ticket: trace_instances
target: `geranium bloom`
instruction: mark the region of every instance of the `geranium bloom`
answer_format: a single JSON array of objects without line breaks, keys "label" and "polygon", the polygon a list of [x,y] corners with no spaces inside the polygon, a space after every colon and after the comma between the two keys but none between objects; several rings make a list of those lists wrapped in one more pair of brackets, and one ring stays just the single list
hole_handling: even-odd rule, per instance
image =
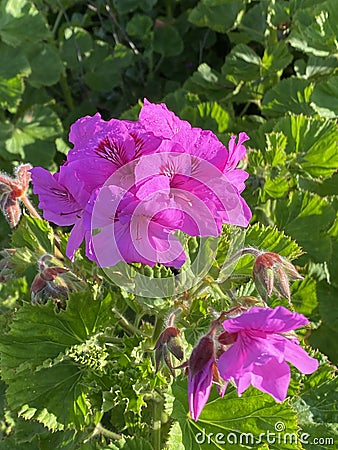
[{"label": "geranium bloom", "polygon": [[[104,122],[99,114],[83,117],[72,125],[69,137],[74,146],[67,155],[67,160],[57,173],[53,175],[41,168],[32,169],[34,192],[39,195],[39,205],[44,211],[45,218],[59,225],[74,225],[67,248],[67,254],[71,259],[85,237],[87,256],[105,267],[123,260],[127,262],[140,262],[152,265],[158,263],[179,267],[185,262],[185,254],[179,241],[172,233],[177,229],[193,236],[219,236],[223,222],[247,227],[251,213],[241,194],[247,174],[235,167],[245,153],[243,142],[248,139],[244,132],[240,134],[238,144],[231,138],[228,151],[211,131],[192,128],[190,124],[178,118],[163,105],[153,105],[146,100],[137,122],[113,119]],[[106,189],[103,197],[99,195],[102,188]],[[96,201],[100,197],[100,206],[96,208]],[[105,195],[107,199],[106,205],[101,202]],[[95,229],[95,240],[91,235]],[[96,219],[94,210],[99,211]],[[125,190],[120,198],[121,188]],[[127,190],[130,195],[125,197]]]},{"label": "geranium bloom", "polygon": [[[254,307],[235,318],[225,320],[222,325],[226,331],[223,337],[227,342],[230,338],[234,342],[220,357],[217,363],[220,375],[226,382],[233,379],[236,384],[239,396],[251,385],[264,392],[269,394],[278,402],[283,401],[286,397],[290,379],[290,368],[287,362],[291,363],[304,374],[310,374],[318,368],[318,361],[308,355],[304,349],[300,346],[297,338],[283,335],[297,328],[308,324],[308,320],[302,315],[295,312],[291,312],[283,306],[279,306],[274,309],[268,308]],[[222,343],[222,334],[219,339]]]}]

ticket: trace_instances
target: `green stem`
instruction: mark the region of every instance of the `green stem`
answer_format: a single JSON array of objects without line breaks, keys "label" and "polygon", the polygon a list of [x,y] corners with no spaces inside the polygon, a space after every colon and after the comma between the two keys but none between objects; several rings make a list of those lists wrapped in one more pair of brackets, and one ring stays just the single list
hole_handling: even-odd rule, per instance
[{"label": "green stem", "polygon": [[119,311],[114,308],[112,308],[112,312],[119,318],[119,325],[126,330],[129,334],[134,335],[134,334],[149,337],[143,333],[126,319]]},{"label": "green stem", "polygon": [[74,109],[74,103],[69,85],[68,84],[67,79],[63,74],[60,79],[60,83],[63,93],[65,101],[68,107],[71,111]]},{"label": "green stem", "polygon": [[163,399],[158,396],[157,396],[153,398],[153,420],[152,437],[153,449],[156,450],[161,450],[161,435],[162,417]]},{"label": "green stem", "polygon": [[102,423],[98,423],[95,428],[95,429],[96,434],[101,434],[109,438],[110,439],[117,440],[121,440],[123,436],[107,429],[100,424]]},{"label": "green stem", "polygon": [[240,250],[227,260],[226,260],[221,268],[221,277],[217,277],[219,278],[215,281],[219,283],[220,283],[225,280],[221,278],[223,273],[224,274],[225,269],[229,267],[238,260],[238,259],[247,254],[250,254],[257,258],[262,252],[261,251],[254,248],[252,248],[248,247]]}]

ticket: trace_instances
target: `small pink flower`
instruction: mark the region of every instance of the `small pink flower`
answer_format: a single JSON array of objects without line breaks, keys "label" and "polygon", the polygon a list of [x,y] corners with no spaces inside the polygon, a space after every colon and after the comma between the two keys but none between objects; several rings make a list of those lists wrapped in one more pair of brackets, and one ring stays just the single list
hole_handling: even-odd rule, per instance
[{"label": "small pink flower", "polygon": [[[290,379],[290,368],[287,362],[291,363],[304,374],[314,373],[318,366],[318,361],[308,355],[300,345],[296,337],[291,338],[282,335],[307,324],[308,320],[301,314],[290,311],[281,305],[274,309],[270,308],[253,307],[236,318],[225,320],[222,325],[228,334],[228,342],[234,342],[220,357],[217,364],[221,377],[226,381],[233,380],[236,384],[239,396],[251,385],[273,397],[278,402],[283,401],[286,397]],[[224,343],[225,336],[220,340]]]}]

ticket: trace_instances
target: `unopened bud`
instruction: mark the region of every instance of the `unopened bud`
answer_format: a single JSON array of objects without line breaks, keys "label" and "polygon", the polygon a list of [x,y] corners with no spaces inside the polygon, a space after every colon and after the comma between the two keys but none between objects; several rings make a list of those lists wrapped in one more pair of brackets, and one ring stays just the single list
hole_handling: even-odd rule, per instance
[{"label": "unopened bud", "polygon": [[51,267],[45,269],[36,275],[32,283],[30,291],[31,293],[31,299],[32,303],[38,303],[45,304],[51,297],[57,305],[61,308],[68,297],[68,292],[73,288],[67,283],[67,279],[63,275],[69,272],[67,269],[59,267]]},{"label": "unopened bud", "polygon": [[290,303],[291,299],[289,280],[303,279],[292,264],[277,254],[272,252],[266,252],[259,255],[256,259],[253,269],[253,278],[257,289],[263,300],[266,302],[268,297],[274,292],[279,296],[286,297]]},{"label": "unopened bud", "polygon": [[155,356],[156,372],[158,371],[160,364],[161,360],[163,360],[169,369],[172,375],[175,376],[170,358],[170,354],[180,361],[183,359],[183,351],[181,339],[181,334],[179,329],[173,326],[169,326],[162,332],[157,341],[154,348],[155,352]]}]

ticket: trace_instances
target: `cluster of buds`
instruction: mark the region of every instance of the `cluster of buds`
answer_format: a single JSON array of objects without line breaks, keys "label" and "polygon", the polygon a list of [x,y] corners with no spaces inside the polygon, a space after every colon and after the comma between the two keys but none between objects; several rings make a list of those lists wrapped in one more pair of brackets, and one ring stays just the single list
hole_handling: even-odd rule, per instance
[{"label": "cluster of buds", "polygon": [[258,292],[264,301],[266,302],[273,292],[287,299],[291,303],[291,298],[289,280],[303,279],[303,278],[291,263],[276,253],[270,252],[263,252],[256,258],[253,269],[253,278]]},{"label": "cluster of buds", "polygon": [[30,201],[27,195],[27,191],[29,186],[30,176],[30,170],[33,167],[29,164],[21,164],[15,170],[15,176],[11,177],[6,174],[0,174],[0,208],[11,228],[15,228],[18,224],[22,215],[20,203],[21,201],[29,211],[32,217],[41,218]]},{"label": "cluster of buds", "polygon": [[48,262],[55,260],[55,258],[49,254],[45,254],[40,259],[38,264],[39,272],[35,277],[31,285],[30,291],[31,293],[31,300],[33,304],[39,303],[44,305],[51,297],[54,301],[59,309],[63,308],[68,297],[68,293],[74,290],[74,275],[66,268],[55,265],[51,266],[47,266]]}]

